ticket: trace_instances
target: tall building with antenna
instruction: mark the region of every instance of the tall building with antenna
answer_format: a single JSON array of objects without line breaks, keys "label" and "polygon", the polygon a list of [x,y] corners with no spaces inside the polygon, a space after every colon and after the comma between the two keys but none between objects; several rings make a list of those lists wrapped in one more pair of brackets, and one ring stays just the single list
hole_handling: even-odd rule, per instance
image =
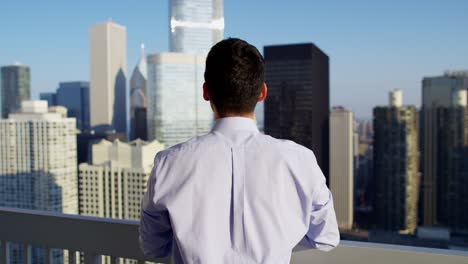
[{"label": "tall building with antenna", "polygon": [[143,140],[147,139],[147,94],[147,65],[146,58],[144,50],[144,44],[141,44],[141,50],[140,57],[132,73],[130,81],[130,138],[131,140],[139,138]]}]

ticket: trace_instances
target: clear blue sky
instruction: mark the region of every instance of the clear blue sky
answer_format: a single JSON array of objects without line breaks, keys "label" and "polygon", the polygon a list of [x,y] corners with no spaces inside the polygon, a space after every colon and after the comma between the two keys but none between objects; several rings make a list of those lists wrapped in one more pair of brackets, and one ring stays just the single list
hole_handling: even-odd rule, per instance
[{"label": "clear blue sky", "polygon": [[[331,66],[331,105],[343,105],[355,111],[357,117],[370,117],[373,105],[387,104],[387,91],[394,88],[403,88],[405,103],[420,105],[421,77],[441,74],[445,70],[468,70],[468,0],[413,0],[409,1],[341,0],[318,1],[312,0],[225,0],[225,37],[240,37],[252,43],[262,50],[264,45],[286,43],[313,42],[329,55]],[[0,8],[0,66],[18,61],[31,66],[33,97],[37,98],[39,92],[55,90],[59,81],[89,80],[89,48],[88,31],[90,25],[110,19],[127,27],[128,71],[129,75],[139,57],[139,43],[145,42],[147,53],[154,53],[168,50],[168,0],[120,1],[91,1],[87,0],[73,1],[46,0],[42,1],[2,1]]]}]

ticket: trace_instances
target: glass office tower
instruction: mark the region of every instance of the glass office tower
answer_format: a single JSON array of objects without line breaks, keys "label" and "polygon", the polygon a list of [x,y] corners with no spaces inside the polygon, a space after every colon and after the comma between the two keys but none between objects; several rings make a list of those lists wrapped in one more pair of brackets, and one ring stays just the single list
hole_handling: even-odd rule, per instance
[{"label": "glass office tower", "polygon": [[83,131],[90,129],[89,90],[89,83],[84,81],[73,81],[71,82],[60,82],[56,93],[48,92],[40,94],[40,100],[44,100],[47,101],[49,106],[63,106],[67,108],[67,117],[71,117],[76,118],[76,122],[77,128]]},{"label": "glass office tower", "polygon": [[20,110],[21,102],[30,99],[30,70],[29,66],[16,64],[17,65],[5,66],[1,68],[1,89],[2,107],[2,118],[8,118],[9,113],[14,113]]},{"label": "glass office tower", "polygon": [[223,39],[224,31],[223,0],[171,0],[170,5],[170,52],[176,52],[206,56],[210,48],[216,43]]},{"label": "glass office tower", "polygon": [[77,128],[81,130],[87,130],[90,128],[89,91],[89,82],[79,82],[63,82],[59,83],[59,87],[57,91],[57,105],[66,107],[68,111],[67,116],[76,118]]},{"label": "glass office tower", "polygon": [[147,88],[148,97],[147,122],[148,140],[156,139],[169,147],[188,140],[192,137],[204,134],[210,131],[213,120],[213,114],[209,103],[202,98],[206,55],[212,46],[223,38],[224,31],[223,0],[170,0],[170,52],[150,55],[147,58],[148,71]]},{"label": "glass office tower", "polygon": [[265,65],[265,75],[268,91],[264,106],[264,129],[266,134],[279,138],[292,140],[313,150],[319,165],[328,181],[329,153],[329,58],[325,53],[312,43],[306,43],[264,47]]},{"label": "glass office tower", "polygon": [[[421,214],[422,224],[426,226],[440,225],[449,226],[454,230],[468,232],[468,213],[458,209],[467,204],[468,185],[465,180],[468,169],[464,164],[463,158],[466,159],[466,155],[468,140],[467,114],[466,109],[468,82],[468,71],[459,72],[447,72],[442,76],[426,77],[422,80],[422,116],[421,133],[422,139],[421,143],[422,167],[422,189]],[[447,203],[453,206],[446,207]]]},{"label": "glass office tower", "polygon": [[160,53],[162,54],[149,55],[147,60],[148,64],[148,110],[147,114],[148,124],[148,138],[152,140],[156,139],[162,143],[169,147],[187,140],[195,136],[204,134],[209,132],[213,118],[213,114],[209,102],[204,101],[202,94],[203,92],[202,86],[204,81],[203,77],[205,64],[205,57],[188,55],[179,53]]}]

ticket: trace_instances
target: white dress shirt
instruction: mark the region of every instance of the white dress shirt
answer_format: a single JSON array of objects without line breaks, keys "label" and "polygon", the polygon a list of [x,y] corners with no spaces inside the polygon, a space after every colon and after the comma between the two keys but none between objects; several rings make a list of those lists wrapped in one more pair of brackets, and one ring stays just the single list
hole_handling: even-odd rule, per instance
[{"label": "white dress shirt", "polygon": [[289,140],[281,140],[259,133],[254,120],[240,117],[228,117],[217,120],[211,132],[160,152],[156,155],[151,176],[149,180],[147,192],[142,201],[140,232],[140,244],[145,255],[154,258],[173,255],[173,263],[200,263],[204,264],[239,263],[289,263],[292,251],[299,243],[301,247],[329,250],[339,244],[339,235],[331,193],[326,185],[324,176],[312,151]]}]

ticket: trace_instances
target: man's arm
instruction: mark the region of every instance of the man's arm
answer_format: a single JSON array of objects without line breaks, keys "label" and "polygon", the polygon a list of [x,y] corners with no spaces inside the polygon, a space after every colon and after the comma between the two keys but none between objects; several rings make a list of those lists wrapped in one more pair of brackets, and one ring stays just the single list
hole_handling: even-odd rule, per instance
[{"label": "man's arm", "polygon": [[141,204],[141,215],[139,232],[140,234],[139,238],[140,246],[145,256],[155,259],[159,257],[165,257],[170,255],[172,247],[173,235],[168,211],[157,203],[155,196],[155,189],[159,162],[157,156],[156,156],[153,168],[150,177],[148,181],[147,190]]},{"label": "man's arm", "polygon": [[336,217],[333,205],[332,195],[324,181],[323,185],[315,196],[312,207],[309,229],[304,238],[299,244],[300,246],[308,248],[313,248],[325,251],[331,250],[339,244],[340,238]]},{"label": "man's arm", "polygon": [[314,157],[314,161],[312,172],[315,177],[319,177],[318,185],[312,197],[312,204],[309,228],[304,238],[299,243],[294,250],[298,250],[314,248],[320,250],[329,251],[339,244],[340,238],[336,216],[333,204],[333,199],[331,191],[327,187],[325,178]]}]

